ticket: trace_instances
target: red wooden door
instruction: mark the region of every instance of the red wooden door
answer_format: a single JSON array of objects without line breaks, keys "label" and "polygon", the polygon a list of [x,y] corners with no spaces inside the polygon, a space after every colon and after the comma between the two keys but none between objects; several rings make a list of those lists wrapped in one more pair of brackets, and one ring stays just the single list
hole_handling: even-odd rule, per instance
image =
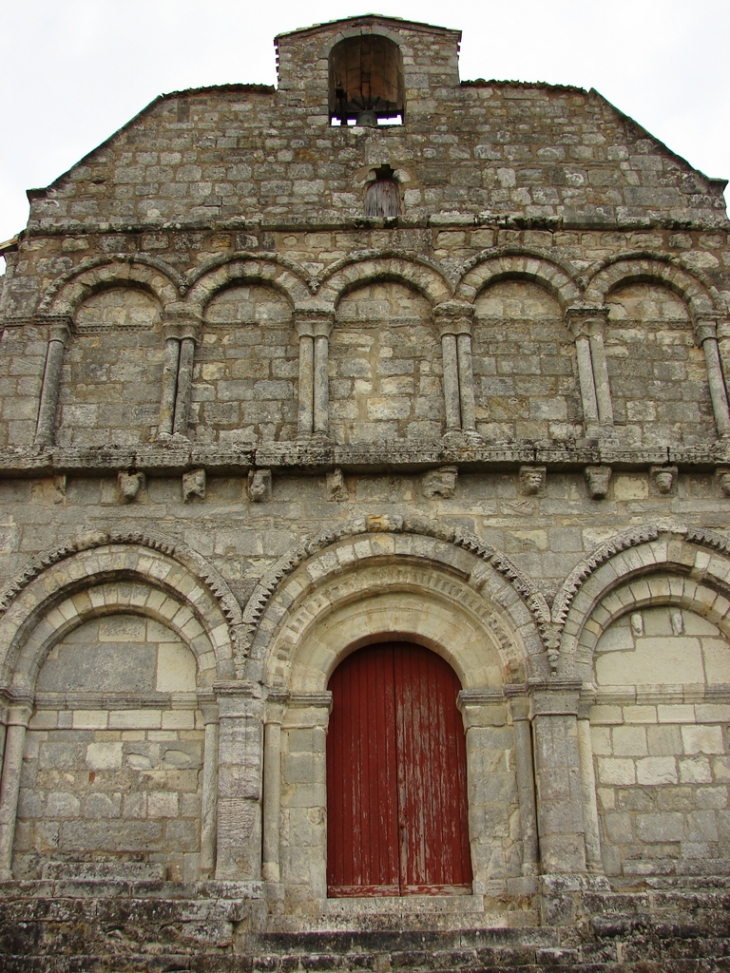
[{"label": "red wooden door", "polygon": [[439,656],[415,644],[395,642],[367,647],[349,656],[334,673],[328,685],[334,696],[327,743],[328,845],[328,892],[329,896],[395,895],[470,891],[472,880],[468,839],[464,732],[455,699],[461,686],[454,672]]}]

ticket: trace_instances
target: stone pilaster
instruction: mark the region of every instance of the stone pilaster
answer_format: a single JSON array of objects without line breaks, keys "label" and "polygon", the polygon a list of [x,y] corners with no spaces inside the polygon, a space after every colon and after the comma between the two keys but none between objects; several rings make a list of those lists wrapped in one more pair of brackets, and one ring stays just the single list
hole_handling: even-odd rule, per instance
[{"label": "stone pilaster", "polygon": [[[704,319],[697,322],[696,327],[697,337],[704,350],[710,394],[717,432],[722,437],[730,435],[730,415],[726,382],[723,371],[718,341],[718,331],[716,321]],[[723,337],[723,342],[728,340]]]},{"label": "stone pilaster", "polygon": [[315,436],[326,437],[328,432],[328,417],[329,389],[328,376],[329,340],[334,320],[334,308],[311,308],[307,307],[295,310],[295,325],[299,341],[299,380],[298,431],[300,438]]},{"label": "stone pilaster", "polygon": [[452,301],[435,306],[433,313],[442,343],[443,377],[447,433],[459,433],[476,434],[475,400],[472,358],[472,328],[474,312],[473,305]]},{"label": "stone pilaster", "polygon": [[588,436],[610,433],[613,427],[614,418],[604,345],[605,326],[608,315],[608,308],[575,305],[566,310],[566,321],[575,338],[580,387],[586,432]]}]

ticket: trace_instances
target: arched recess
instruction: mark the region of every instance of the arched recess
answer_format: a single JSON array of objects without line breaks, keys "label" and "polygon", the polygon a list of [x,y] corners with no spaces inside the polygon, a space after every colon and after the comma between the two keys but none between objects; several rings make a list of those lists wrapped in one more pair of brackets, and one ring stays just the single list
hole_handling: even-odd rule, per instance
[{"label": "arched recess", "polygon": [[317,299],[337,305],[344,295],[355,288],[369,284],[388,280],[402,283],[414,289],[428,300],[432,307],[452,297],[452,288],[442,273],[428,262],[415,260],[412,256],[389,251],[382,252],[368,251],[362,254],[352,256],[328,269],[322,279],[317,292]]},{"label": "arched recess", "polygon": [[466,264],[456,291],[455,297],[472,302],[482,290],[502,280],[525,280],[534,282],[545,288],[559,303],[563,311],[580,297],[579,287],[568,270],[541,254],[534,251],[517,251],[510,249],[484,251],[474,257]]},{"label": "arched recess", "polygon": [[204,313],[205,308],[218,292],[233,285],[249,283],[271,287],[283,295],[293,307],[297,303],[306,301],[311,298],[311,291],[306,282],[304,272],[295,273],[293,267],[288,263],[280,263],[270,257],[245,253],[239,253],[230,257],[223,263],[208,264],[198,271],[186,296],[186,303],[193,313],[199,317]]},{"label": "arched recess", "polygon": [[233,633],[229,616],[205,580],[176,558],[146,545],[109,543],[45,556],[46,566],[34,576],[34,564],[26,572],[27,584],[14,587],[0,622],[4,691],[11,703],[2,776],[2,805],[0,809],[0,854],[2,873],[9,875],[12,861],[20,877],[38,877],[37,870],[45,866],[71,874],[114,860],[123,872],[129,860],[141,861],[141,873],[188,881],[211,873],[215,858],[215,829],[217,741],[214,681],[233,672]]},{"label": "arched recess", "polygon": [[[586,298],[608,309],[605,336],[606,354],[613,396],[615,420],[636,443],[692,443],[713,438],[716,430],[724,436],[729,428],[727,392],[721,368],[716,326],[726,316],[718,314],[719,303],[711,287],[672,261],[659,255],[639,253],[616,257],[593,274],[586,291]],[[624,367],[627,360],[631,360],[631,370]]]},{"label": "arched recess", "polygon": [[721,313],[721,306],[709,288],[693,274],[687,271],[662,254],[640,252],[621,255],[617,255],[594,271],[587,283],[584,295],[586,301],[601,305],[615,289],[635,283],[656,283],[667,287],[685,301],[695,323],[702,317],[711,316]]},{"label": "arched recess", "polygon": [[397,280],[387,280],[354,286],[339,300],[329,341],[329,429],[334,441],[340,443],[437,439],[443,434],[445,418],[441,343],[428,300],[414,288]]},{"label": "arched recess", "polygon": [[73,315],[80,304],[97,291],[116,286],[131,286],[139,288],[151,294],[162,307],[180,299],[184,284],[183,278],[174,269],[158,259],[139,255],[115,254],[105,258],[98,258],[86,261],[62,276],[51,285],[39,304],[37,312],[53,316]]},{"label": "arched recess", "polygon": [[[323,899],[326,895],[326,801],[324,745],[330,702],[327,682],[341,660],[364,646],[390,640],[411,642],[437,653],[452,667],[463,689],[460,695],[466,728],[470,834],[474,893],[502,895],[509,878],[520,874],[523,866],[522,837],[508,827],[508,815],[520,813],[514,762],[532,763],[517,748],[504,687],[543,669],[544,654],[535,616],[498,568],[499,558],[493,563],[467,547],[421,533],[361,531],[360,536],[347,533],[275,567],[249,605],[244,621],[256,621],[251,643],[251,671],[260,672],[268,693],[265,735],[263,818],[264,876],[282,882],[298,899]],[[487,781],[478,769],[486,761],[499,763],[503,800],[494,799],[496,778]],[[279,576],[268,598],[265,587]],[[296,834],[296,849],[288,836]]]},{"label": "arched recess", "polygon": [[556,618],[565,618],[561,664],[562,675],[572,673],[584,682],[584,699],[579,720],[579,742],[587,852],[591,867],[622,883],[652,874],[713,873],[730,851],[726,828],[716,810],[728,805],[728,707],[730,696],[730,544],[725,536],[695,528],[662,529],[651,527],[625,532],[603,545],[572,573],[555,602]]}]

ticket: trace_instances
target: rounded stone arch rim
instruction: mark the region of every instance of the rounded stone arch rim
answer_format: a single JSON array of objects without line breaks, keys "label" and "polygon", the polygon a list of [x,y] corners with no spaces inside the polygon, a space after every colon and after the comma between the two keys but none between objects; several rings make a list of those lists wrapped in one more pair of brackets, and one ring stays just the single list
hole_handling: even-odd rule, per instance
[{"label": "rounded stone arch rim", "polygon": [[[529,280],[546,290],[559,304],[562,311],[581,298],[579,283],[571,270],[548,253],[535,249],[528,249],[513,247],[502,247],[485,250],[473,257],[463,265],[455,295],[471,302],[493,284],[505,280]],[[497,265],[504,260],[516,260],[526,265],[531,262],[537,265],[534,269],[527,267],[505,269],[479,280],[480,273],[491,264]]]},{"label": "rounded stone arch rim", "polygon": [[[453,287],[441,269],[431,261],[415,258],[413,254],[408,254],[397,251],[371,251],[352,255],[338,261],[321,276],[318,282],[316,296],[332,304],[335,309],[344,297],[360,287],[380,281],[389,281],[402,284],[414,290],[434,307],[453,297]],[[364,270],[351,280],[347,276],[348,269],[358,267]],[[413,277],[404,274],[398,264],[413,270]]]},{"label": "rounded stone arch rim", "polygon": [[[117,287],[131,286],[149,293],[159,304],[162,310],[169,304],[179,300],[184,290],[184,280],[182,276],[160,259],[143,255],[131,255],[119,253],[87,260],[54,280],[38,302],[37,314],[62,315],[73,315],[85,299],[102,290]],[[148,279],[154,273],[161,275],[167,280],[167,286],[156,290]],[[95,276],[110,268],[118,268],[120,276],[105,276],[103,280],[93,280]],[[63,294],[68,290],[70,295],[64,299]],[[145,268],[145,274],[140,273],[141,268]]]},{"label": "rounded stone arch rim", "polygon": [[[191,276],[186,291],[185,303],[191,310],[202,314],[213,299],[229,287],[243,282],[271,288],[286,299],[292,310],[300,303],[311,299],[313,288],[311,280],[304,271],[291,261],[276,256],[245,252],[238,253],[209,260]],[[207,285],[212,281],[214,286]]]},{"label": "rounded stone arch rim", "polygon": [[[730,539],[713,530],[676,525],[668,526],[648,525],[639,529],[631,528],[604,542],[577,565],[563,584],[554,601],[553,618],[556,632],[560,635],[560,658],[574,658],[585,627],[600,604],[613,592],[634,581],[646,580],[660,574],[684,578],[692,576],[695,581],[714,591],[717,596],[730,598]],[[607,581],[593,594],[587,594],[585,587],[600,576],[602,569]],[[713,556],[721,558],[727,565],[727,575],[721,575],[711,570]],[[700,570],[696,565],[698,552],[703,552],[708,561]],[[632,564],[625,553],[633,550]],[[591,602],[581,606],[582,599]]]},{"label": "rounded stone arch rim", "polygon": [[[89,621],[117,614],[138,616],[154,620],[164,626],[183,643],[195,659],[197,690],[210,688],[200,680],[204,673],[214,671],[217,676],[217,666],[203,668],[201,658],[207,653],[198,651],[194,639],[183,631],[190,618],[181,623],[175,620],[182,610],[200,624],[200,617],[192,605],[160,584],[154,584],[152,580],[136,574],[115,578],[91,578],[92,584],[84,586],[71,586],[65,590],[65,597],[52,598],[29,619],[29,624],[15,648],[14,665],[8,679],[11,695],[18,692],[35,692],[38,675],[50,651],[68,635]],[[58,610],[72,602],[75,595],[84,594],[90,598],[90,593],[94,592],[105,598],[104,592],[111,592],[120,585],[136,586],[161,593],[173,603],[174,607],[169,613],[127,600],[104,600],[102,604],[92,605],[85,609],[63,612],[64,622],[29,651],[35,635],[54,610]],[[207,638],[209,651],[215,655],[213,643]],[[28,686],[18,686],[23,677],[27,678]]]},{"label": "rounded stone arch rim", "polygon": [[[668,254],[650,251],[639,251],[616,254],[602,262],[592,270],[586,281],[584,299],[604,305],[614,291],[632,283],[653,282],[665,287],[681,299],[686,306],[694,323],[701,317],[715,314],[724,319],[728,314],[714,285],[702,275],[685,267],[679,259]],[[625,265],[625,271],[613,280],[621,265]],[[671,279],[672,275],[684,278],[685,283]]]},{"label": "rounded stone arch rim", "polygon": [[[238,602],[225,581],[203,557],[185,545],[175,543],[157,534],[108,531],[96,531],[76,536],[66,544],[37,555],[0,589],[0,631],[9,625],[15,634],[9,638],[5,658],[21,629],[25,632],[31,614],[41,615],[63,600],[63,591],[70,590],[70,585],[61,583],[30,607],[21,607],[28,590],[42,578],[50,578],[58,566],[69,559],[95,552],[104,547],[122,548],[122,560],[132,551],[139,552],[140,558],[153,554],[167,559],[179,570],[184,569],[195,585],[201,588],[219,616],[216,624],[202,625],[209,635],[217,631],[216,640],[211,639],[221,677],[230,678],[234,672],[234,660],[240,643],[242,614]],[[175,592],[182,604],[189,605],[195,617],[204,618],[203,613],[188,596],[180,583],[177,587],[170,585],[167,590]],[[148,575],[141,571],[135,577],[163,590],[160,580],[150,571]],[[88,589],[93,581],[94,573],[88,573],[90,583],[80,587]],[[74,593],[79,590],[79,583],[74,579]],[[126,567],[123,563],[119,573],[123,573]],[[23,619],[14,619],[23,613]]]},{"label": "rounded stone arch rim", "polygon": [[[347,522],[335,530],[327,530],[313,536],[296,548],[281,557],[263,576],[252,593],[243,612],[241,642],[246,656],[259,655],[263,658],[274,631],[263,624],[278,594],[285,590],[288,579],[307,561],[314,562],[320,555],[325,557],[342,541],[351,537],[353,548],[368,536],[405,534],[419,536],[435,546],[437,541],[473,555],[474,569],[462,580],[479,596],[491,577],[511,595],[506,605],[500,605],[504,614],[511,619],[516,632],[531,626],[535,638],[523,638],[528,655],[532,655],[528,647],[531,642],[537,650],[533,655],[539,655],[555,643],[549,608],[543,595],[532,581],[521,573],[508,557],[470,533],[462,530],[431,522],[423,518],[390,518],[377,515]],[[338,563],[319,577],[320,582],[324,577],[343,573],[347,566]],[[429,563],[429,558],[423,554],[412,559]],[[361,559],[367,561],[371,556],[367,554]],[[437,557],[430,563],[441,563]]]},{"label": "rounded stone arch rim", "polygon": [[374,35],[383,36],[395,43],[402,52],[411,48],[401,35],[389,28],[376,23],[353,27],[349,27],[340,30],[319,47],[318,58],[328,60],[332,50],[340,43],[345,40],[364,35]]}]

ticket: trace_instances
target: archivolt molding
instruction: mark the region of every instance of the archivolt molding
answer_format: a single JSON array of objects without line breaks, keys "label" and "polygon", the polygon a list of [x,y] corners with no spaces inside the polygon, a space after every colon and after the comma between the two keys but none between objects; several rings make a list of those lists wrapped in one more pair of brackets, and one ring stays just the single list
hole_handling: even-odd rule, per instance
[{"label": "archivolt molding", "polygon": [[207,261],[191,275],[186,299],[186,303],[200,312],[219,291],[239,283],[249,283],[269,286],[285,296],[292,305],[311,298],[314,285],[304,269],[292,261],[274,254],[261,254],[253,252],[240,252]]},{"label": "archivolt molding", "polygon": [[[403,518],[384,515],[374,515],[346,522],[336,529],[324,531],[310,538],[278,560],[260,580],[244,610],[242,648],[254,658],[263,658],[274,629],[288,609],[292,595],[286,593],[289,579],[305,561],[307,582],[315,592],[319,580],[331,574],[339,574],[355,561],[384,556],[383,536],[388,537],[393,557],[423,560],[466,579],[471,588],[484,594],[503,609],[520,633],[529,654],[536,655],[554,644],[548,604],[533,582],[522,574],[509,558],[467,531],[413,516]],[[303,582],[299,580],[295,588],[298,592]]]},{"label": "archivolt molding", "polygon": [[38,305],[38,313],[54,315],[72,315],[83,300],[102,288],[129,285],[141,287],[155,297],[162,306],[179,300],[184,288],[184,278],[170,266],[160,259],[145,255],[132,255],[119,253],[85,261],[54,281]]},{"label": "archivolt molding", "polygon": [[600,602],[592,614],[595,625],[583,627],[575,649],[575,667],[584,675],[584,681],[591,681],[594,651],[601,636],[614,621],[630,612],[660,605],[670,605],[692,611],[714,622],[726,636],[730,636],[730,599],[695,577],[669,574],[663,572],[657,575],[635,578],[609,592]]},{"label": "archivolt molding", "polygon": [[23,570],[0,589],[0,646],[17,646],[28,626],[68,592],[90,587],[103,578],[116,577],[132,577],[168,591],[193,608],[215,649],[220,677],[229,678],[233,673],[233,654],[241,628],[241,613],[239,605],[222,577],[199,555],[185,546],[153,534],[95,531],[79,536],[64,546],[36,555]]},{"label": "archivolt molding", "polygon": [[579,288],[570,270],[556,262],[554,258],[538,251],[513,248],[497,248],[483,251],[465,263],[455,296],[472,302],[482,290],[504,279],[527,279],[542,286],[557,299],[563,309],[580,298]]},{"label": "archivolt molding", "polygon": [[22,697],[32,694],[39,671],[50,649],[87,620],[121,612],[138,614],[155,619],[176,634],[195,655],[198,669],[197,680],[199,688],[209,688],[219,674],[214,647],[193,605],[173,596],[148,581],[124,579],[92,585],[58,602],[38,615],[34,615],[21,640],[15,647],[12,669],[8,674],[11,696]]},{"label": "archivolt molding", "polygon": [[319,299],[336,305],[346,294],[358,287],[381,281],[393,281],[400,282],[415,289],[434,306],[450,298],[453,293],[453,287],[444,275],[443,269],[433,262],[416,256],[410,252],[395,250],[369,250],[353,254],[331,266],[322,276],[317,295]]},{"label": "archivolt molding", "polygon": [[700,277],[696,271],[689,271],[682,267],[678,259],[669,255],[651,251],[642,251],[616,255],[596,267],[588,279],[584,295],[585,300],[597,304],[603,304],[617,288],[636,282],[654,282],[665,286],[685,301],[695,322],[700,317],[718,314],[724,319],[725,313],[720,299],[714,286]]},{"label": "archivolt molding", "polygon": [[560,646],[561,656],[573,658],[586,626],[596,608],[610,593],[631,581],[661,572],[675,575],[680,589],[686,576],[714,590],[713,598],[723,598],[730,593],[730,539],[718,532],[696,527],[647,525],[622,532],[600,546],[580,562],[565,581],[554,602],[553,619],[556,631],[562,632]]}]

